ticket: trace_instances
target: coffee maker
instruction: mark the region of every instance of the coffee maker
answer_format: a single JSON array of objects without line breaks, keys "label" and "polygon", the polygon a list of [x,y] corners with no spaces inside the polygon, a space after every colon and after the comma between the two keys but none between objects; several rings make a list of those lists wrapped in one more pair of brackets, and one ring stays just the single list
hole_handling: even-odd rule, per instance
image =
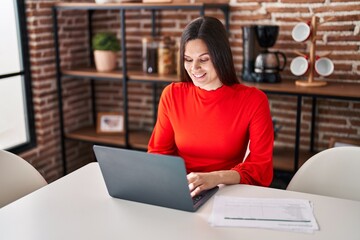
[{"label": "coffee maker", "polygon": [[253,82],[276,83],[281,81],[280,71],[284,70],[286,63],[286,58],[285,54],[279,51],[269,51],[268,48],[274,46],[279,32],[279,27],[275,25],[252,25],[243,27],[243,61],[242,78],[244,81]]}]

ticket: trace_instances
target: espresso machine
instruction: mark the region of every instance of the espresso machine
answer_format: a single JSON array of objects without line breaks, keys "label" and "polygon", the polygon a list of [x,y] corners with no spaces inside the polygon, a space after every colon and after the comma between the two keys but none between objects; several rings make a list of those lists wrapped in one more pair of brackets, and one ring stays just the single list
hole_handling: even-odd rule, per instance
[{"label": "espresso machine", "polygon": [[280,71],[284,70],[286,63],[286,58],[285,54],[279,51],[269,51],[269,49],[275,45],[279,31],[279,26],[273,25],[253,25],[249,26],[243,26],[243,60],[242,79],[249,82],[272,83],[276,83],[281,81]]}]

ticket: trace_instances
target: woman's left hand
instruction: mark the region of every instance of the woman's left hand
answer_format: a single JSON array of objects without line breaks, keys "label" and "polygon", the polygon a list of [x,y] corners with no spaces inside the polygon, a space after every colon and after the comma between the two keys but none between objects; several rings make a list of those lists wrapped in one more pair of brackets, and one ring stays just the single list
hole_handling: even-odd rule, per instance
[{"label": "woman's left hand", "polygon": [[188,182],[192,197],[196,195],[205,190],[211,189],[212,188],[220,184],[239,184],[240,182],[240,175],[237,171],[233,170],[224,170],[222,171],[217,171],[206,173],[192,172],[187,175]]},{"label": "woman's left hand", "polygon": [[210,189],[218,185],[218,176],[214,173],[213,172],[207,173],[200,173],[192,172],[187,175],[187,176],[190,192],[191,190],[191,196],[193,197],[201,192],[205,190]]}]

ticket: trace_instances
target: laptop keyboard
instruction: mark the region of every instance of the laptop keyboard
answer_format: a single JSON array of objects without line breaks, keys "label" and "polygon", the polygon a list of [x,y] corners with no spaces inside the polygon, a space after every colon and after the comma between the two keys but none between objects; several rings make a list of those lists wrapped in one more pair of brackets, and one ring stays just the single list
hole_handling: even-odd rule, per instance
[{"label": "laptop keyboard", "polygon": [[218,186],[217,186],[213,188],[208,190],[203,191],[199,194],[195,196],[192,198],[193,202],[193,206],[196,208],[198,207],[197,205],[201,206],[203,202],[210,198],[219,188]]},{"label": "laptop keyboard", "polygon": [[197,195],[192,198],[194,206],[196,203],[197,203],[203,198],[204,194],[201,193]]}]

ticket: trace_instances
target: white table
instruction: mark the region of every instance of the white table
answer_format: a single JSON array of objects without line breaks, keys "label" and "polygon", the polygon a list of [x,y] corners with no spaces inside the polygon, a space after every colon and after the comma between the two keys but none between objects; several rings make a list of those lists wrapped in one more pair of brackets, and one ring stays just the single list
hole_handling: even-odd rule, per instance
[{"label": "white table", "polygon": [[217,239],[221,240],[232,239],[295,239],[304,240],[308,239],[327,240],[335,239],[360,240],[360,202],[268,188],[244,185],[225,186],[216,193],[220,195],[248,197],[297,198],[309,199],[313,202],[315,216],[321,229],[312,234],[249,228],[211,227],[208,221],[212,209],[213,199],[211,199],[195,213],[192,213],[160,207],[112,198],[108,194],[99,167],[97,163],[92,163],[21,199],[0,209],[0,240],[22,239],[31,240],[55,240],[74,239],[78,240],[107,239],[125,240],[132,239],[164,239],[169,240],[184,239]]}]

